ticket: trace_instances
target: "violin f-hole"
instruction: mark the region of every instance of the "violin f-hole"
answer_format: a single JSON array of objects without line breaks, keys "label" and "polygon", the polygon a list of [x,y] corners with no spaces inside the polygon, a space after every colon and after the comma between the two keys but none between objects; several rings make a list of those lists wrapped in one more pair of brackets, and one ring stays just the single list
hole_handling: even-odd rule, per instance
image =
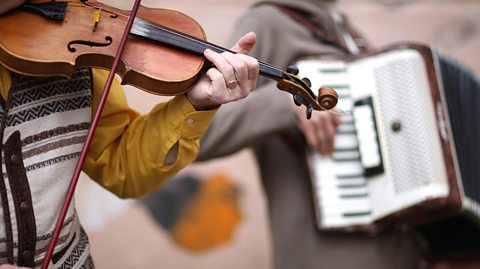
[{"label": "violin f-hole", "polygon": [[113,40],[112,37],[108,36],[105,37],[106,42],[104,43],[96,42],[92,41],[80,40],[74,40],[69,42],[67,46],[68,50],[73,53],[76,52],[76,48],[73,47],[73,45],[81,45],[93,47],[105,47],[111,45]]}]

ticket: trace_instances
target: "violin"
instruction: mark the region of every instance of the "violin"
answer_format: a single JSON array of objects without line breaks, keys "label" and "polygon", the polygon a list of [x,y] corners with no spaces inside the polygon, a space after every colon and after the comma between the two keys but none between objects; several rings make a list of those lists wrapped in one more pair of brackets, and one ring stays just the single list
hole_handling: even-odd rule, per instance
[{"label": "violin", "polygon": [[[56,75],[70,77],[75,67],[90,67],[110,69],[119,46],[121,38],[131,11],[120,10],[93,0],[71,0],[66,2],[29,2],[21,7],[0,17],[0,62],[13,72],[31,76],[49,76]],[[220,53],[230,50],[206,41],[206,36],[201,26],[191,17],[174,10],[147,8],[140,6],[134,21],[119,65],[116,71],[122,79],[121,83],[131,85],[151,93],[163,95],[176,95],[186,92],[199,78],[202,72],[210,66],[202,55],[207,48]],[[338,97],[335,91],[329,87],[320,88],[317,97],[310,88],[310,80],[297,78],[298,69],[291,68],[286,72],[263,62],[259,62],[260,75],[276,80],[278,89],[291,93],[297,106],[303,104],[307,107],[307,115],[309,119],[313,110],[330,110],[337,104]]]}]

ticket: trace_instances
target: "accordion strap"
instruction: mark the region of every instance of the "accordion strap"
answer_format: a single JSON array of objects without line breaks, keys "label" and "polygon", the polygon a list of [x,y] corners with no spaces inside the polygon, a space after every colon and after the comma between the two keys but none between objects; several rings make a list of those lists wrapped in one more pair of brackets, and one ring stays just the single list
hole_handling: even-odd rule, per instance
[{"label": "accordion strap", "polygon": [[[269,4],[277,7],[281,11],[292,19],[306,28],[313,34],[315,38],[321,42],[332,45],[341,49],[345,52],[349,54],[353,54],[349,48],[340,39],[338,35],[329,35],[326,31],[310,21],[298,11],[286,5],[274,3],[265,2],[264,4]],[[361,52],[367,51],[367,46],[364,38],[362,37],[355,31],[348,26],[344,27],[345,33],[351,36],[356,45]]]}]

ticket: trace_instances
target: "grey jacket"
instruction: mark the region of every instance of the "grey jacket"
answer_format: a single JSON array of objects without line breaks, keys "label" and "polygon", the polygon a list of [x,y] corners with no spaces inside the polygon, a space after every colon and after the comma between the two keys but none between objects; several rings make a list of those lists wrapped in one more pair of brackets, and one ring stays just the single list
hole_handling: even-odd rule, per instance
[{"label": "grey jacket", "polygon": [[[261,79],[258,87],[248,98],[222,106],[201,141],[201,149],[197,161],[203,161],[227,155],[248,147],[254,150],[268,204],[274,254],[274,265],[276,269],[343,268],[366,268],[370,269],[401,268],[417,268],[419,250],[410,231],[399,230],[394,233],[371,237],[366,235],[350,234],[322,234],[316,229],[311,192],[308,165],[306,159],[304,138],[296,127],[294,116],[291,110],[292,97],[276,89],[275,82]],[[313,55],[323,57],[346,57],[345,52],[337,47],[325,44],[314,38],[309,30],[287,16],[276,7],[262,4],[254,7],[240,19],[231,40],[235,40],[248,31],[254,31],[257,35],[257,43],[251,54],[258,59],[280,68],[285,68],[296,59]],[[328,34],[337,35],[342,29],[342,25],[336,25],[320,1],[277,0],[268,2],[282,3],[311,14],[312,20],[322,25]]]}]

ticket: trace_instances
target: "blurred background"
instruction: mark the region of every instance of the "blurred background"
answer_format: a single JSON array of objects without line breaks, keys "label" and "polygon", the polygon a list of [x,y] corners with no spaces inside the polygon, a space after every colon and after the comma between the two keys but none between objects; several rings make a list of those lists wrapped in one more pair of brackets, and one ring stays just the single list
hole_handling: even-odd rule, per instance
[{"label": "blurred background", "polygon": [[[174,184],[169,185],[160,193],[165,212],[155,215],[150,214],[138,201],[118,199],[99,187],[84,175],[80,181],[76,197],[77,206],[82,222],[90,237],[93,255],[98,269],[114,268],[118,269],[129,268],[210,268],[252,268],[271,268],[271,252],[265,202],[260,186],[257,169],[249,151],[245,150],[230,157],[200,164],[195,164],[182,171]],[[396,42],[413,41],[428,43],[445,53],[456,58],[480,75],[480,0],[338,0],[340,8],[376,48]],[[238,18],[256,1],[250,0],[208,0],[198,1],[178,0],[174,1],[152,0],[142,0],[143,5],[149,7],[175,9],[191,16],[201,24],[211,42],[223,45]],[[127,86],[126,91],[131,106],[142,112],[146,112],[165,97],[156,97]],[[130,10],[133,0],[103,0],[107,4]],[[186,218],[179,213],[187,211],[191,212]],[[219,211],[223,217],[219,219]]]}]

